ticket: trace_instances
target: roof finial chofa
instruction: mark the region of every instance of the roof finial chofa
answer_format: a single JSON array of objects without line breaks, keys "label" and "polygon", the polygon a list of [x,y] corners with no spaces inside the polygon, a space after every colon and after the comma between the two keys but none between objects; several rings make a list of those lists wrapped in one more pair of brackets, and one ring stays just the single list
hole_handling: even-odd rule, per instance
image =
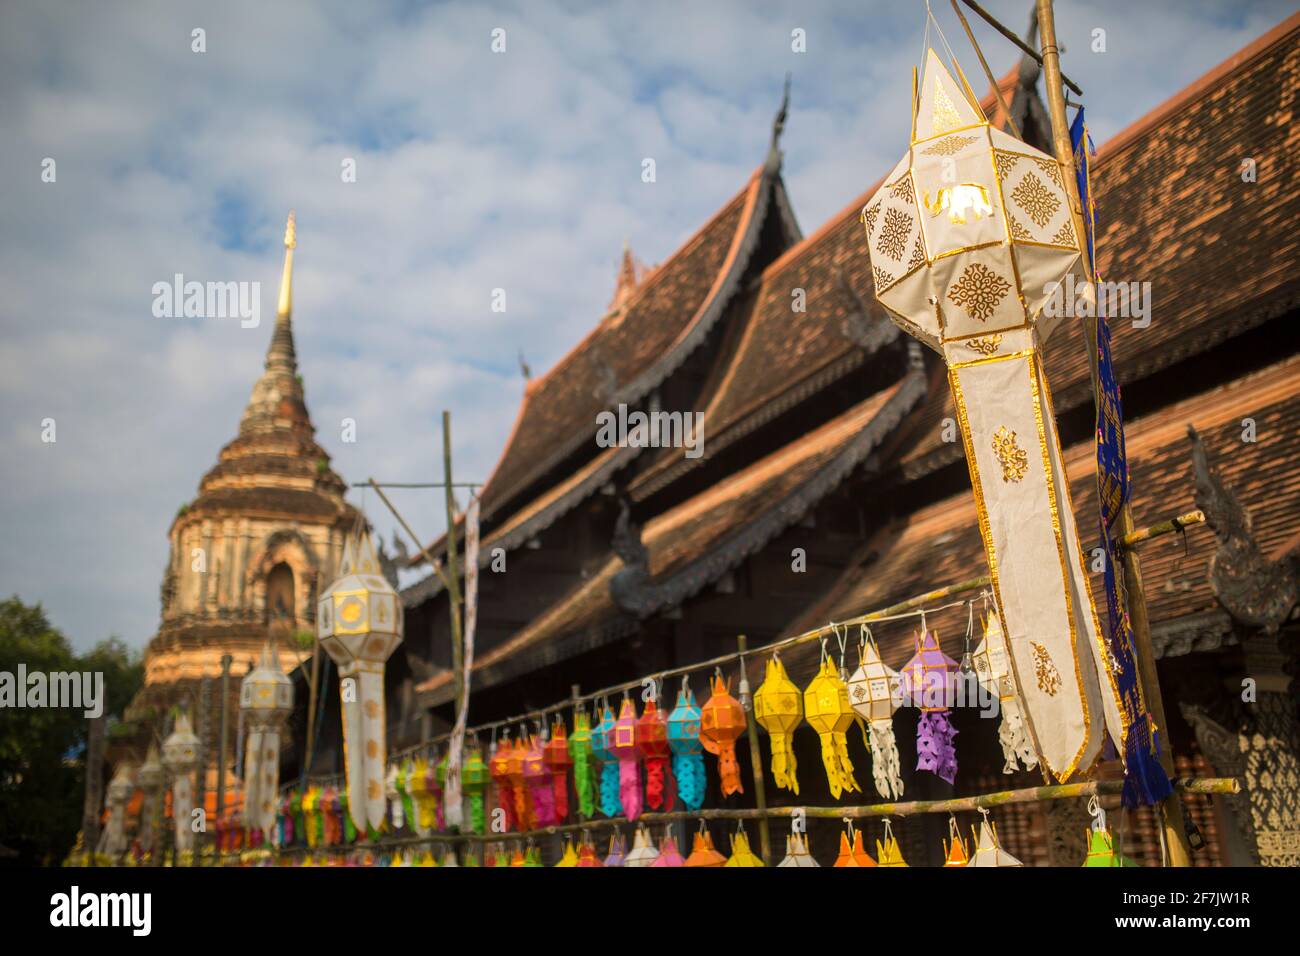
[{"label": "roof finial chofa", "polygon": [[788,114],[789,99],[791,80],[791,73],[787,72],[785,79],[782,99],[780,107],[773,121],[772,132],[769,151],[765,164],[766,172],[773,173],[780,168],[783,155],[779,147],[779,143]]},{"label": "roof finial chofa", "polygon": [[639,266],[625,238],[621,260],[616,282],[616,288],[607,311],[614,311],[624,306],[636,289],[643,271]]}]

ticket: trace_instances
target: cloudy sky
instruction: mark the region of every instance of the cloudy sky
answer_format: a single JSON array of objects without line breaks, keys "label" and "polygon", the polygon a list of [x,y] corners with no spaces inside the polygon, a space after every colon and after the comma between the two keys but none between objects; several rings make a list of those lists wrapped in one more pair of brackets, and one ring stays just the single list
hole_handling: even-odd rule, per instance
[{"label": "cloudy sky", "polygon": [[[541,374],[592,327],[608,301],[623,240],[646,262],[659,262],[699,227],[762,160],[784,73],[793,71],[792,104],[784,141],[787,180],[802,228],[809,234],[892,165],[905,144],[910,66],[919,57],[925,4],[898,0],[670,3],[268,3],[6,2],[0,10],[0,423],[0,592],[40,602],[79,648],[113,634],[138,647],[154,633],[168,524],[235,430],[270,337],[286,211],[298,210],[294,322],[309,406],[321,440],[346,480],[434,481],[440,467],[439,412],[451,408],[459,477],[484,479],[497,459],[523,393],[518,352]],[[1059,2],[1066,71],[1084,87],[1095,139],[1103,140],[1287,16],[1289,0],[1145,2]],[[155,319],[151,286],[179,272],[191,279],[261,281],[263,326],[243,329],[236,319]],[[441,531],[440,501],[430,492],[402,492],[397,502],[422,535]],[[934,5],[972,83],[980,70],[948,5]],[[1009,45],[977,22],[977,34],[999,74],[1017,60]],[[1029,0],[986,0],[986,7],[1020,31],[1028,20]],[[387,537],[392,524],[379,501],[355,495]],[[343,417],[358,421],[356,444],[339,440]],[[657,182],[641,182],[642,158],[656,159]],[[507,290],[507,312],[490,310],[492,289]],[[806,30],[807,52],[791,51],[793,29]],[[1093,29],[1106,30],[1106,52],[1090,50]],[[506,52],[491,52],[493,29],[505,29]],[[206,53],[192,52],[193,29],[206,31]],[[41,441],[45,418],[56,420],[56,442]],[[341,179],[344,159],[356,160],[356,183]],[[56,181],[42,182],[43,159],[55,159]]]}]

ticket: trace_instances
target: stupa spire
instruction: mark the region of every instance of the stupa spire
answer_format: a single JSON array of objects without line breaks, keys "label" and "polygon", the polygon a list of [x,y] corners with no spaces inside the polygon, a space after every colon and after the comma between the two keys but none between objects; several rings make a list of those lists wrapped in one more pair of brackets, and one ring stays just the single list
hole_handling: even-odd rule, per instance
[{"label": "stupa spire", "polygon": [[275,327],[266,360],[266,368],[296,372],[296,356],[291,325],[292,303],[292,276],[294,251],[296,247],[296,227],[294,211],[289,212],[284,238],[285,251]]}]

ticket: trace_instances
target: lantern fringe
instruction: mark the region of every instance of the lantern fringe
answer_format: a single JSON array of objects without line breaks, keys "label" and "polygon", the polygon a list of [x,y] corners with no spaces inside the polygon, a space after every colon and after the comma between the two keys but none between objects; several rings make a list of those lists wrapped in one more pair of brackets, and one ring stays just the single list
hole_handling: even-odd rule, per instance
[{"label": "lantern fringe", "polygon": [[622,807],[620,799],[620,776],[618,763],[614,761],[607,761],[602,764],[600,786],[600,805],[601,813],[607,817],[614,817],[622,815]]},{"label": "lantern fringe", "polygon": [[634,821],[639,817],[643,808],[642,803],[640,764],[636,759],[622,759],[618,761],[619,784],[619,791],[624,814],[629,821]]},{"label": "lantern fringe", "polygon": [[646,759],[646,803],[652,810],[669,812],[673,809],[676,789],[671,765],[669,759],[664,757]]},{"label": "lantern fringe", "polygon": [[1001,700],[1002,718],[999,729],[999,739],[1005,760],[1003,773],[1008,774],[1016,773],[1019,768],[1018,761],[1026,769],[1033,769],[1038,763],[1037,756],[1028,732],[1019,703],[1015,698]]},{"label": "lantern fringe", "polygon": [[553,792],[550,781],[543,779],[537,782],[530,782],[529,787],[532,809],[532,823],[529,828],[552,826],[557,823]]},{"label": "lantern fringe", "polygon": [[918,722],[917,739],[917,770],[932,772],[951,785],[954,781],[957,770],[955,739],[957,732],[951,723],[946,710],[924,712]]},{"label": "lantern fringe", "polygon": [[797,760],[792,745],[792,735],[778,733],[770,735],[772,754],[771,769],[775,783],[778,788],[788,790],[798,796],[799,790],[797,775]]},{"label": "lantern fringe", "polygon": [[696,811],[702,806],[707,786],[706,772],[702,756],[698,754],[679,754],[673,756],[673,769],[676,782],[678,795],[687,810]]},{"label": "lantern fringe", "polygon": [[573,767],[574,783],[581,814],[587,818],[594,817],[595,802],[593,788],[593,776],[589,752],[581,748],[575,748],[572,753],[574,762]]},{"label": "lantern fringe", "polygon": [[504,812],[506,831],[519,829],[516,811],[516,801],[512,786],[501,779],[497,784],[498,806]]},{"label": "lantern fringe", "polygon": [[901,797],[903,792],[903,785],[901,777],[901,760],[898,750],[892,720],[887,718],[868,722],[869,745],[872,755],[872,772],[877,791],[884,799],[895,800]]}]

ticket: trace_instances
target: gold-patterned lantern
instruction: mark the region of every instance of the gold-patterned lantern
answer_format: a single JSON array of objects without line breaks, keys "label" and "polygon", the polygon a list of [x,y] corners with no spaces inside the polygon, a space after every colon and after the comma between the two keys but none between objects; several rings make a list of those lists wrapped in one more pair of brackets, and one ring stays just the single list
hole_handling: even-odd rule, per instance
[{"label": "gold-patterned lantern", "polygon": [[403,638],[403,607],[396,591],[383,575],[368,530],[363,528],[354,540],[346,542],[337,580],[323,593],[318,604],[317,628],[320,644],[339,668],[349,812],[358,830],[380,830],[384,823],[384,790],[386,747],[384,677],[385,663]]},{"label": "gold-patterned lantern", "polygon": [[848,681],[849,700],[854,711],[866,724],[872,760],[873,781],[880,795],[888,800],[895,800],[902,796],[901,762],[892,723],[893,715],[902,704],[901,675],[882,661],[875,639],[865,630],[859,646],[859,665]]},{"label": "gold-patterned lantern", "polygon": [[930,49],[919,87],[913,83],[911,148],[862,209],[876,296],[899,326],[943,355],[966,451],[995,598],[1038,749],[1047,768],[1062,782],[1093,763],[1101,748],[1104,726],[1116,742],[1124,739],[1120,705],[1084,565],[1041,354],[1044,343],[1066,314],[1061,299],[1084,276],[1083,259],[1063,175],[1073,175],[1052,157],[990,126],[964,76],[959,85]]},{"label": "gold-patterned lantern", "polygon": [[172,733],[164,741],[162,751],[162,763],[172,777],[172,808],[175,833],[175,847],[178,854],[189,853],[193,848],[192,816],[193,812],[193,774],[199,765],[199,738],[193,732],[188,714],[182,710],[177,715]]},{"label": "gold-patterned lantern", "polygon": [[755,719],[769,734],[772,752],[771,770],[777,787],[798,794],[797,763],[792,741],[793,733],[803,718],[803,700],[801,692],[790,679],[779,656],[774,653],[767,663],[764,683],[754,695],[753,702]]},{"label": "gold-patterned lantern", "polygon": [[249,731],[245,749],[244,784],[245,799],[244,824],[250,829],[273,835],[276,830],[276,803],[278,798],[280,735],[281,729],[293,706],[293,689],[291,681],[282,669],[276,648],[270,641],[264,647],[258,664],[241,681],[240,706]]},{"label": "gold-patterned lantern", "polygon": [[819,733],[823,761],[832,796],[838,799],[844,791],[860,791],[853,774],[854,769],[847,749],[847,731],[854,721],[854,712],[849,702],[848,687],[830,657],[823,655],[819,672],[804,692],[804,706],[807,722]]},{"label": "gold-patterned lantern", "polygon": [[982,638],[972,656],[977,679],[985,692],[998,696],[1001,717],[998,737],[1004,756],[1004,773],[1011,774],[1019,770],[1018,761],[1026,769],[1037,767],[1037,757],[1025,723],[1003,629],[996,610],[991,610],[985,619]]}]

